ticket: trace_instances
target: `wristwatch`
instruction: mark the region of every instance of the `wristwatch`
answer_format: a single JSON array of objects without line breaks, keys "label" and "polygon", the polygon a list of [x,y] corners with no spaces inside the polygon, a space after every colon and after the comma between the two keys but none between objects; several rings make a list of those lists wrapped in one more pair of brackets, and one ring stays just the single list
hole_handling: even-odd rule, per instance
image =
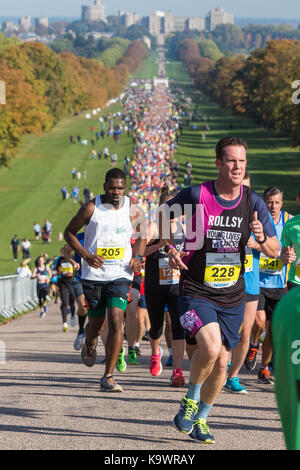
[{"label": "wristwatch", "polygon": [[267,236],[265,234],[264,232],[264,239],[261,241],[257,241],[256,239],[257,243],[262,244],[266,242],[267,240]]},{"label": "wristwatch", "polygon": [[141,255],[137,255],[136,254],[135,259],[139,259],[142,264],[143,262],[143,256]]}]

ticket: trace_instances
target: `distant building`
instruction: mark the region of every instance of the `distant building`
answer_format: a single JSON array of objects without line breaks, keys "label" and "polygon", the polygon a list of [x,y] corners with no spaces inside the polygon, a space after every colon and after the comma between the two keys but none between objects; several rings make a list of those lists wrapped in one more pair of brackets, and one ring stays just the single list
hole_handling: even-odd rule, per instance
[{"label": "distant building", "polygon": [[23,32],[29,32],[31,27],[31,17],[29,16],[25,16],[27,17],[21,17],[19,20],[19,30]]},{"label": "distant building", "polygon": [[82,6],[82,20],[85,21],[92,22],[97,21],[101,21],[106,22],[105,9],[105,7],[101,4],[100,0],[95,0],[93,5],[91,6]]},{"label": "distant building", "polygon": [[190,17],[186,19],[186,30],[194,30],[201,31],[205,30],[205,19],[200,17]]},{"label": "distant building", "polygon": [[128,28],[133,25],[140,24],[142,19],[143,18],[139,15],[135,13],[127,13],[123,11],[119,11],[120,24],[125,27]]},{"label": "distant building", "polygon": [[159,10],[150,12],[148,17],[143,18],[142,23],[149,31],[154,36],[158,36],[161,34],[168,34],[180,31],[193,30],[202,31],[204,30],[213,31],[218,24],[234,23],[233,16],[231,13],[226,13],[223,8],[217,8],[210,11],[205,19],[200,17],[175,17],[171,11],[168,12]]},{"label": "distant building", "polygon": [[2,29],[6,34],[11,35],[9,34],[14,34],[18,32],[18,28],[14,23],[10,21],[5,21],[2,26]]},{"label": "distant building", "polygon": [[49,22],[48,17],[44,16],[44,17],[37,18],[35,23],[36,27],[43,27],[48,28],[49,26]]},{"label": "distant building", "polygon": [[206,29],[210,31],[213,31],[217,25],[228,24],[234,24],[234,21],[233,14],[225,12],[224,9],[219,7],[220,8],[213,9],[209,12],[206,18]]}]

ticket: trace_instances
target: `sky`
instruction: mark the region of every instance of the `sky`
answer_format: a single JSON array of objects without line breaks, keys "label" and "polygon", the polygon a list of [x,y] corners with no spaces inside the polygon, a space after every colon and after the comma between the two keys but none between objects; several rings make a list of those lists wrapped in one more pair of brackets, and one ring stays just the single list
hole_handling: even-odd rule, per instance
[{"label": "sky", "polygon": [[[291,19],[296,18],[300,18],[300,2],[296,0],[226,0],[152,0],[151,4],[137,0],[100,0],[105,7],[105,11],[106,15],[117,14],[118,10],[122,9],[128,12],[135,12],[143,16],[147,16],[151,10],[172,10],[175,16],[197,16],[204,17],[210,9],[220,6],[237,17],[266,18],[287,18]],[[19,17],[26,16],[39,17],[39,16],[80,18],[81,14],[81,5],[93,5],[93,0],[0,0],[0,17],[9,16]]]}]

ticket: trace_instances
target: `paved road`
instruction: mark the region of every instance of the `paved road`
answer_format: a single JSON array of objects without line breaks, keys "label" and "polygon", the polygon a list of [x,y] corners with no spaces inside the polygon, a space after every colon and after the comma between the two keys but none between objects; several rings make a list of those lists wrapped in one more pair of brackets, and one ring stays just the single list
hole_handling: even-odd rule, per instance
[{"label": "paved road", "polygon": [[[105,367],[100,363],[103,357],[103,345],[99,344],[99,354],[97,363],[91,370],[82,364],[80,354],[72,349],[77,329],[73,327],[67,335],[62,332],[59,307],[51,303],[47,317],[41,319],[36,311],[0,327],[0,340],[6,344],[6,363],[1,366],[0,449],[13,450],[109,450],[118,451],[122,450],[185,451],[190,455],[197,450],[221,450],[226,449],[255,450],[261,449],[284,450],[285,446],[272,386],[266,387],[256,383],[256,374],[243,371],[242,377],[249,391],[248,395],[233,395],[222,391],[211,413],[209,423],[217,441],[215,446],[199,446],[189,438],[177,432],[172,425],[173,416],[177,413],[179,401],[187,389],[173,389],[168,386],[170,370],[165,368],[159,378],[153,378],[148,371],[150,350],[147,341],[142,344],[143,355],[138,366],[128,366],[126,373],[115,375],[125,390],[123,394],[111,395],[99,391],[99,379]],[[188,361],[184,362],[184,374],[188,378]]]}]

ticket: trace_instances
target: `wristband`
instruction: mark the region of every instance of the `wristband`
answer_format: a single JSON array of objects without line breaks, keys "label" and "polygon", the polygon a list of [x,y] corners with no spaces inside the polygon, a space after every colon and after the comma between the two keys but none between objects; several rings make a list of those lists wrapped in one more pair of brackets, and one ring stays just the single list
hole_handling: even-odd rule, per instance
[{"label": "wristband", "polygon": [[137,255],[136,254],[135,259],[139,259],[140,262],[143,263],[143,256],[141,255]]},{"label": "wristband", "polygon": [[264,239],[261,241],[257,241],[256,239],[257,243],[262,244],[266,242],[267,241],[267,237],[264,233]]}]

